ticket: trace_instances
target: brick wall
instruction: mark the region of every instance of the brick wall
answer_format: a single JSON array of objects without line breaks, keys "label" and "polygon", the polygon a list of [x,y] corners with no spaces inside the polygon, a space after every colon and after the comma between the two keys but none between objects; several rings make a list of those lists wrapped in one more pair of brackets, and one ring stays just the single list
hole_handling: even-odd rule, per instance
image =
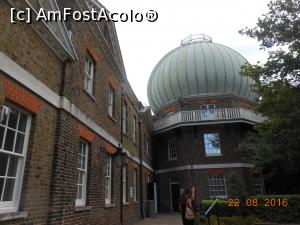
[{"label": "brick wall", "polygon": [[61,80],[62,63],[59,60],[57,56],[51,51],[49,49],[42,40],[32,29],[29,25],[24,23],[20,23],[14,24],[10,23],[10,5],[4,1],[0,1],[0,7],[1,11],[0,18],[1,35],[0,36],[0,49],[12,59],[24,68],[35,76],[41,81],[58,94]]},{"label": "brick wall", "polygon": [[[155,156],[154,160],[155,164],[154,166],[156,170],[169,169],[192,164],[195,165],[221,164],[228,163],[239,163],[243,162],[235,149],[243,136],[247,130],[251,129],[251,126],[243,123],[237,123],[235,124],[203,125],[204,126],[193,126],[177,128],[160,134],[153,137],[153,148]],[[181,189],[185,187],[185,186],[194,184],[196,187],[196,197],[198,202],[204,198],[209,198],[208,181],[208,169],[204,169],[200,170],[189,170],[173,172],[165,172],[156,176],[156,180],[159,185],[159,203],[161,212],[169,212],[171,209],[170,204],[170,179],[175,177],[178,181]],[[203,133],[215,132],[219,133],[221,150],[222,155],[220,156],[209,157],[205,156],[204,142]],[[232,172],[235,172],[242,177],[242,181],[245,185],[249,193],[253,193],[250,173],[249,169],[235,168],[224,169],[224,175],[226,176]],[[177,141],[177,160],[168,161],[168,142],[171,138],[175,138]]]},{"label": "brick wall", "polygon": [[[155,169],[162,169],[191,164],[192,161],[195,164],[222,163],[229,163],[240,162],[242,161],[238,153],[234,151],[240,141],[242,136],[247,130],[252,129],[250,125],[239,123],[234,124],[210,125],[182,127],[183,128],[177,128],[167,132],[154,136],[153,141],[153,149],[158,157],[155,158]],[[222,156],[208,157],[205,156],[204,141],[203,133],[211,133],[219,132],[221,150]],[[168,141],[172,138],[176,138],[177,142],[177,151],[178,159],[173,161],[168,161]]]},{"label": "brick wall", "polygon": [[[185,188],[186,185],[195,185],[195,204],[199,205],[201,200],[205,199],[209,199],[210,194],[209,192],[208,179],[208,175],[210,171],[206,169],[201,170],[194,170],[191,172],[190,170],[165,173],[157,175],[156,180],[157,178],[158,184],[158,189],[159,197],[158,195],[159,207],[159,212],[171,212],[171,201],[170,186],[170,182],[171,178],[175,179],[178,181],[180,189]],[[253,193],[253,185],[251,182],[251,174],[249,169],[243,168],[233,168],[231,169],[223,169],[222,171],[223,175],[224,173],[226,186],[228,192],[228,187],[229,183],[226,180],[230,174],[234,173],[240,177],[241,177],[240,181],[245,185],[246,190],[250,197]]]},{"label": "brick wall", "polygon": [[[23,180],[20,203],[20,212],[28,212],[28,216],[25,220],[23,219],[0,222],[0,224],[19,224],[23,222],[26,224],[30,224],[34,223],[39,224],[46,224],[49,201],[49,195],[51,171],[52,164],[57,115],[56,114],[56,109],[26,89],[20,84],[8,78],[0,71],[0,90],[1,97],[0,108],[2,109],[3,104],[10,103],[24,109],[29,112],[32,111],[32,117],[30,134]],[[11,98],[7,98],[5,94],[3,84],[6,83],[12,85],[17,92],[14,96],[18,99],[24,99],[21,102],[11,101]],[[42,104],[38,110],[31,110],[32,106],[27,103],[34,99]]]}]

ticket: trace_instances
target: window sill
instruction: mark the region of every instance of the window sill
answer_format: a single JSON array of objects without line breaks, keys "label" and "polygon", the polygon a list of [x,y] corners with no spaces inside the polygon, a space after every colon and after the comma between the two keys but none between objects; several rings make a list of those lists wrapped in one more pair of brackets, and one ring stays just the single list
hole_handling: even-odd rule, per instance
[{"label": "window sill", "polygon": [[105,207],[103,208],[112,208],[116,206],[113,204],[105,204]]},{"label": "window sill", "polygon": [[12,213],[0,214],[0,221],[16,220],[17,219],[27,218],[28,214],[28,212],[15,212],[17,213]]},{"label": "window sill", "polygon": [[92,207],[90,206],[76,206],[75,209],[75,211],[87,211],[92,209]]},{"label": "window sill", "polygon": [[123,206],[125,206],[129,205],[129,202],[123,202]]},{"label": "window sill", "polygon": [[83,89],[86,94],[87,95],[95,102],[96,102],[96,98],[90,93],[86,90],[84,89]]},{"label": "window sill", "polygon": [[172,158],[168,159],[168,161],[176,161],[178,159],[176,158]]},{"label": "window sill", "polygon": [[213,157],[224,156],[221,154],[209,154],[205,155],[205,157]]},{"label": "window sill", "polygon": [[115,118],[108,114],[107,114],[110,120],[112,120],[115,124],[117,122]]}]

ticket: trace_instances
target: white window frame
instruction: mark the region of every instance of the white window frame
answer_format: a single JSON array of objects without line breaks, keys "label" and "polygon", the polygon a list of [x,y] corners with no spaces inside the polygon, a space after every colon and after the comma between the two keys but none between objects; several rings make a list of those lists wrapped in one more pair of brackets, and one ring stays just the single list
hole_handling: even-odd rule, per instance
[{"label": "white window frame", "polygon": [[[224,174],[220,173],[210,173],[212,174],[208,174],[208,184],[210,196],[212,198],[227,198],[227,195],[226,182]],[[226,193],[222,195],[216,194],[214,193],[219,192],[222,191]],[[224,188],[224,190],[220,190],[220,187]]]},{"label": "white window frame", "polygon": [[128,106],[125,100],[123,103],[123,107],[122,111],[123,115],[123,122],[122,120],[123,126],[123,132],[124,134],[128,134],[128,118],[129,114],[128,110]]},{"label": "white window frame", "polygon": [[[204,133],[203,137],[204,141],[204,145],[205,155],[208,156],[220,156],[222,155],[221,148],[221,144],[220,137],[219,133]],[[209,135],[216,135],[218,139],[219,143],[217,144],[219,144],[218,148],[215,148],[219,150],[217,151],[211,151],[213,148],[210,147],[211,143],[209,139],[208,138]]]},{"label": "white window frame", "polygon": [[112,118],[116,117],[115,116],[115,92],[114,88],[110,85],[109,84],[109,88],[108,103],[108,115]]},{"label": "white window frame", "polygon": [[123,193],[122,196],[122,201],[123,203],[127,203],[127,165],[124,165],[122,169],[122,193]]},{"label": "white window frame", "polygon": [[91,95],[93,95],[93,87],[94,79],[95,67],[95,63],[91,56],[87,53],[87,54],[85,58],[85,62],[84,79],[84,89]]},{"label": "white window frame", "polygon": [[168,160],[177,160],[177,140],[175,138],[171,138],[168,142]]},{"label": "white window frame", "polygon": [[253,187],[256,195],[262,195],[264,193],[263,190],[263,182],[262,178],[263,179],[261,174],[257,173],[253,173],[255,174],[252,174],[253,183]]},{"label": "white window frame", "polygon": [[[80,142],[80,148],[78,154],[78,161],[83,157],[85,161],[84,164],[84,168],[78,168],[78,164],[77,167],[77,183],[76,185],[77,189],[77,193],[75,202],[75,206],[84,206],[86,205],[87,187],[88,166],[88,157],[90,148],[89,143],[81,139]],[[81,194],[82,198],[78,198],[78,196],[79,186],[82,186],[82,192]],[[82,173],[82,184],[79,183],[79,173]],[[85,155],[83,155],[82,156],[81,151],[83,147],[85,150]],[[82,160],[81,162],[83,162]]]},{"label": "white window frame", "polygon": [[106,162],[106,166],[105,183],[105,204],[108,205],[112,204],[112,156],[108,155],[107,154]]},{"label": "white window frame", "polygon": [[[26,157],[28,146],[28,142],[30,133],[31,123],[31,114],[13,105],[9,104],[4,104],[2,109],[1,116],[1,121],[4,114],[4,110],[11,110],[11,108],[18,111],[18,118],[17,125],[16,129],[7,128],[9,119],[8,117],[5,125],[0,125],[0,126],[5,128],[3,136],[2,146],[0,146],[0,153],[7,154],[11,156],[18,156],[20,157],[18,161],[17,169],[15,179],[15,183],[13,193],[13,197],[12,201],[1,202],[1,198],[0,201],[0,214],[6,213],[17,212],[19,209],[20,200],[24,171],[25,167]],[[15,150],[16,138],[16,133],[21,133],[21,131],[16,131],[19,124],[20,112],[27,116],[26,126],[24,135],[24,140],[22,150],[22,154],[12,152],[4,150],[5,139],[3,138],[6,137],[7,129],[14,131],[15,136],[14,138],[13,151]],[[0,199],[1,197],[2,193],[0,193]],[[7,168],[6,169],[6,176],[7,174]],[[3,190],[4,190],[4,185]]]},{"label": "white window frame", "polygon": [[138,170],[134,169],[133,174],[133,199],[136,203],[137,199],[137,187],[138,189],[137,184],[138,184],[137,181],[137,171]]}]

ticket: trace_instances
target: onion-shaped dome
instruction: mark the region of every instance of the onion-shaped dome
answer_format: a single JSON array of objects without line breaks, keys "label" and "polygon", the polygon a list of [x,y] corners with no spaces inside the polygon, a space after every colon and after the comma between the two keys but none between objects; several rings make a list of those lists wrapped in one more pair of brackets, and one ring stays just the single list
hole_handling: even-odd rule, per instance
[{"label": "onion-shaped dome", "polygon": [[234,95],[252,101],[256,100],[256,94],[252,92],[251,87],[253,80],[249,77],[240,75],[240,67],[248,61],[245,58],[234,50],[221,44],[212,43],[210,37],[204,35],[198,36],[190,36],[182,41],[181,46],[167,53],[157,64],[153,70],[149,79],[147,90],[148,98],[151,109],[155,111],[161,108],[167,104],[177,99],[188,97],[199,96]]}]

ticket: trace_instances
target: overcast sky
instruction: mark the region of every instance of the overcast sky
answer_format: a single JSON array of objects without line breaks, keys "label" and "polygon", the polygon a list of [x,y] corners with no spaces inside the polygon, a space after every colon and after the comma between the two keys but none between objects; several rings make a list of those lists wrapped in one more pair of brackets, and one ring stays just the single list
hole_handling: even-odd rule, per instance
[{"label": "overcast sky", "polygon": [[250,63],[254,63],[258,61],[265,61],[267,55],[259,49],[259,43],[255,40],[239,34],[238,31],[246,26],[251,27],[255,26],[257,20],[262,14],[267,12],[267,4],[270,0],[183,0],[185,1],[174,0],[98,0],[111,12],[125,12],[129,13],[131,10],[144,13],[149,10],[153,10],[157,11],[159,16],[157,21],[152,23],[146,21],[139,23],[136,22],[116,23],[116,27],[128,79],[137,96],[144,104],[148,104],[147,95],[147,82],[152,71],[157,62],[167,53],[180,45],[181,40],[191,34],[199,34],[203,33],[212,37],[213,42],[222,44],[232,48],[242,54]]}]

